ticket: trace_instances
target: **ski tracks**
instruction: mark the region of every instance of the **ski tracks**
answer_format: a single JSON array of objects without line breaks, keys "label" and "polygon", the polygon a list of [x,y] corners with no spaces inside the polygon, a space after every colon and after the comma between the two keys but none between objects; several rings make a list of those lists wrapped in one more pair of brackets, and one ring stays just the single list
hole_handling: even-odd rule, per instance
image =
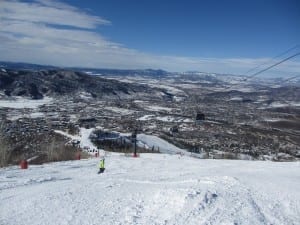
[{"label": "ski tracks", "polygon": [[[205,177],[195,182],[191,180],[174,182],[165,182],[164,189],[158,188],[156,184],[161,184],[161,181],[147,181],[121,180],[125,183],[131,182],[137,189],[142,190],[144,185],[147,185],[147,191],[138,193],[131,196],[131,202],[130,206],[126,207],[123,213],[125,224],[153,224],[157,225],[164,224],[203,224],[207,225],[212,224],[267,224],[293,224],[293,222],[284,216],[279,208],[272,213],[259,205],[250,189],[236,178],[224,176],[225,177]],[[279,204],[274,203],[272,209],[279,206]]]}]

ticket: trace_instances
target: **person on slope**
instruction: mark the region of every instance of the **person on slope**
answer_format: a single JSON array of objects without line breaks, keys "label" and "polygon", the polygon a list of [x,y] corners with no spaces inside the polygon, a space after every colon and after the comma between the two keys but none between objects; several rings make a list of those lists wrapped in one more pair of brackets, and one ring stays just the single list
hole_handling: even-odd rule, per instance
[{"label": "person on slope", "polygon": [[100,159],[99,168],[98,174],[103,173],[105,169],[105,158],[103,157]]}]

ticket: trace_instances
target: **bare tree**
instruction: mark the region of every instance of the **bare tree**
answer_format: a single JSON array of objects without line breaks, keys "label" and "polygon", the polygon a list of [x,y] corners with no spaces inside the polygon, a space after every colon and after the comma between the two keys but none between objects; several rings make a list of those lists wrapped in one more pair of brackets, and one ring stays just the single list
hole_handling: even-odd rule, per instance
[{"label": "bare tree", "polygon": [[10,154],[11,154],[9,150],[9,145],[4,135],[3,134],[3,129],[4,127],[2,119],[0,122],[0,167],[4,167],[8,165],[9,164]]}]

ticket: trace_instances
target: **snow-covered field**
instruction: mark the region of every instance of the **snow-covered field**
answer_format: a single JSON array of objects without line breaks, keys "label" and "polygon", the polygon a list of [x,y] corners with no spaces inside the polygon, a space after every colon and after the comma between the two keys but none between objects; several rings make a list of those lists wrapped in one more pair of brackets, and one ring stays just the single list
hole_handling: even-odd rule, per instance
[{"label": "snow-covered field", "polygon": [[113,107],[105,107],[105,109],[119,114],[120,115],[129,115],[134,113],[135,111],[123,108]]},{"label": "snow-covered field", "polygon": [[158,111],[156,112],[165,111],[169,112],[175,109],[171,108],[160,106],[153,105],[149,105],[145,107],[147,109],[153,111]]},{"label": "snow-covered field", "polygon": [[192,122],[194,121],[188,118],[185,118],[169,116],[156,116],[152,114],[150,115],[145,115],[137,119],[138,120],[142,121],[146,121],[154,119],[165,122],[183,122],[187,123]]},{"label": "snow-covered field", "polygon": [[98,159],[52,163],[36,166],[29,166],[29,170],[21,170],[14,166],[0,170],[0,224],[10,225],[21,224],[27,225],[56,224],[88,225],[97,224],[105,225],[116,224],[241,224],[300,224],[300,162],[282,163],[257,161],[201,160],[185,156],[161,154],[141,154],[140,158],[126,157],[120,154],[109,154],[106,158],[106,170],[104,174],[98,175],[97,170]]},{"label": "snow-covered field", "polygon": [[49,97],[44,97],[43,99],[35,100],[25,98],[21,97],[16,97],[15,99],[11,100],[0,100],[0,108],[6,107],[7,108],[15,108],[17,109],[30,108],[34,109],[37,108],[42,105],[49,104],[53,101],[53,99]]},{"label": "snow-covered field", "polygon": [[274,102],[270,104],[269,107],[272,108],[277,108],[284,107],[293,106],[298,107],[300,106],[300,102],[294,102],[282,103],[278,102]]}]

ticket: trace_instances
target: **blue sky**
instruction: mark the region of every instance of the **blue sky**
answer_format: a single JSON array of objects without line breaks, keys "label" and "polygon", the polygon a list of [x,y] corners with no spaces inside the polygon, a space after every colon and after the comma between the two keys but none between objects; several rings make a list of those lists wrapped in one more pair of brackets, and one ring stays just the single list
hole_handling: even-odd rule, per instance
[{"label": "blue sky", "polygon": [[112,21],[112,26],[107,26],[100,29],[108,38],[114,41],[122,43],[128,47],[157,54],[164,54],[199,57],[271,57],[288,48],[298,43],[300,39],[300,2],[287,0],[279,1],[257,0],[245,1],[241,0],[229,1],[171,0],[173,1],[151,0],[132,0],[128,1],[114,0],[108,0],[92,1],[87,5],[86,1],[77,1],[69,0],[68,3],[82,7],[88,6],[91,12]]},{"label": "blue sky", "polygon": [[[73,66],[111,68],[158,68],[174,71],[196,70],[209,72],[243,74],[249,69],[266,62],[273,63],[270,59],[279,53],[300,43],[300,2],[296,0],[284,0],[218,1],[214,0],[210,1],[190,0],[181,1],[135,0],[103,0],[95,1],[76,0],[54,1],[46,0],[24,1],[13,1],[5,0],[0,3],[0,60],[18,61],[65,66]],[[300,59],[297,57],[269,71],[269,75],[278,75],[289,76],[300,72]],[[289,54],[300,52],[299,47]]]}]

